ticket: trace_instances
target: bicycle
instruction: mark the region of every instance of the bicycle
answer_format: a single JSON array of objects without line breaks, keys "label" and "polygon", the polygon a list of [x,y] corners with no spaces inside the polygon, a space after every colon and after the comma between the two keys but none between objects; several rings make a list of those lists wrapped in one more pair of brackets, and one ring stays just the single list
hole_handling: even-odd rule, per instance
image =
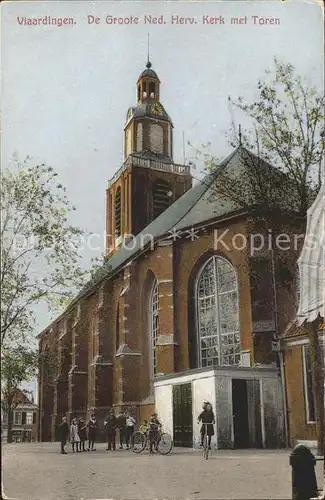
[{"label": "bicycle", "polygon": [[203,423],[202,425],[206,426],[205,427],[205,433],[203,439],[203,455],[205,460],[208,460],[209,453],[210,449],[208,441],[209,441],[208,439],[207,426],[210,425],[214,425],[211,423]]},{"label": "bicycle", "polygon": [[[153,446],[152,448],[160,454],[165,455],[169,454],[172,449],[173,445],[172,439],[170,435],[159,430],[154,440]],[[134,453],[140,453],[146,449],[150,449],[150,444],[149,435],[147,432],[146,434],[141,431],[136,431],[131,438],[131,448]]]}]

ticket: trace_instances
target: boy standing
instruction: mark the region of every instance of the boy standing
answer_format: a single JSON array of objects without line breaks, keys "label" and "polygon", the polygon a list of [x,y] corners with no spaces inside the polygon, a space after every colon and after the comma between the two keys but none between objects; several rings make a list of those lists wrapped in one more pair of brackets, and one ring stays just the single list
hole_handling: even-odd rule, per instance
[{"label": "boy standing", "polygon": [[87,425],[88,431],[88,451],[96,451],[95,447],[94,447],[97,434],[97,431],[99,427],[95,414],[92,414],[90,419]]},{"label": "boy standing", "polygon": [[64,416],[63,418],[62,416],[62,421],[58,428],[58,437],[60,441],[61,445],[61,454],[66,454],[68,453],[64,450],[64,446],[65,446],[69,436],[69,427],[67,422],[67,418]]},{"label": "boy standing", "polygon": [[126,426],[126,416],[125,412],[120,411],[120,412],[117,418],[117,425],[119,429],[120,443],[120,449],[123,449],[123,440],[125,436]]}]

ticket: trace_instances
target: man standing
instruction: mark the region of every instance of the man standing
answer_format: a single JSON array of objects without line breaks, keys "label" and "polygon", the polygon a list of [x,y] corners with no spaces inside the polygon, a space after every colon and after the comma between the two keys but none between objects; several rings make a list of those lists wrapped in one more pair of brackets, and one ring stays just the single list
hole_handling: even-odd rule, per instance
[{"label": "man standing", "polygon": [[126,441],[127,449],[130,449],[130,443],[132,448],[133,442],[132,444],[131,439],[134,433],[134,427],[136,423],[135,419],[128,413],[126,415]]},{"label": "man standing", "polygon": [[87,425],[88,431],[88,451],[96,451],[95,446],[94,448],[96,438],[97,436],[97,431],[99,427],[95,414],[92,414],[90,419]]},{"label": "man standing", "polygon": [[107,451],[111,450],[115,451],[116,447],[116,419],[113,408],[111,409],[107,418],[104,425],[105,425],[105,430],[107,438]]},{"label": "man standing", "polygon": [[120,443],[120,449],[123,449],[123,440],[125,436],[126,430],[126,413],[121,411],[120,412],[117,418],[117,425],[119,429]]},{"label": "man standing", "polygon": [[58,428],[58,437],[60,441],[61,445],[61,454],[66,454],[68,453],[64,450],[64,446],[65,446],[69,436],[69,427],[67,422],[67,418],[64,416],[63,418],[62,416],[62,421]]}]

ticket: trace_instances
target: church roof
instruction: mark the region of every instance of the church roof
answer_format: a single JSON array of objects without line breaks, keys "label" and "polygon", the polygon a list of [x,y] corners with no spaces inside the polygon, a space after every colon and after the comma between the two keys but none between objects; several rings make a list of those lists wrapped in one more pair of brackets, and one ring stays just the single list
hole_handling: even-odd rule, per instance
[{"label": "church roof", "polygon": [[[93,292],[95,287],[137,255],[144,247],[144,242],[151,243],[150,239],[145,240],[145,235],[150,235],[156,242],[158,238],[172,236],[174,231],[185,230],[208,222],[216,219],[245,212],[243,206],[228,198],[223,198],[213,190],[213,185],[216,181],[215,174],[208,174],[178,199],[167,209],[140,232],[131,242],[129,249],[126,244],[110,256],[103,265],[81,291],[63,314],[65,314],[73,308],[77,301]],[[235,173],[236,177],[242,173],[248,167],[243,158],[249,152],[240,146],[218,165],[221,170],[226,169],[227,173]],[[264,161],[261,168],[276,170]],[[249,198],[246,203],[250,204]]]}]

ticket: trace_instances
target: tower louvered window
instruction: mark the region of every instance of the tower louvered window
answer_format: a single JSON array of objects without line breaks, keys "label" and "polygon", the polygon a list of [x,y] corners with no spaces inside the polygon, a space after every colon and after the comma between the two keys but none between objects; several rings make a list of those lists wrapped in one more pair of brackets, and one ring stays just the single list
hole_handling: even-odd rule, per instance
[{"label": "tower louvered window", "polygon": [[172,194],[170,185],[166,182],[162,181],[158,181],[154,186],[153,193],[153,214],[155,219],[157,217],[169,207],[171,198],[171,194]]},{"label": "tower louvered window", "polygon": [[120,186],[117,190],[115,197],[115,236],[118,237],[121,235],[121,189]]}]

